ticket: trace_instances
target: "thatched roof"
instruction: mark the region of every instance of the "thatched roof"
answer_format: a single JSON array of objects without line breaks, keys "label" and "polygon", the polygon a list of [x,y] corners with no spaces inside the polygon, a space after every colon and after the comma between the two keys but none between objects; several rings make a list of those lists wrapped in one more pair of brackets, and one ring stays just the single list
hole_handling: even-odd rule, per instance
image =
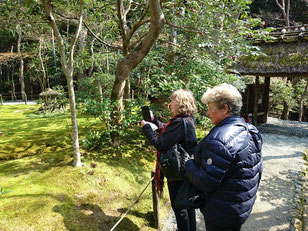
[{"label": "thatched roof", "polygon": [[268,76],[272,77],[277,76],[283,77],[290,76],[301,76],[308,77],[308,24],[300,27],[295,27],[281,28],[277,31],[270,34],[273,37],[269,40],[256,41],[256,45],[260,47],[264,55],[256,56],[244,56],[240,57],[232,68],[234,71],[243,75]]},{"label": "thatched roof", "polygon": [[47,88],[46,91],[40,93],[39,96],[48,96],[46,97],[50,96],[48,97],[53,96],[57,96],[61,95],[61,93],[57,91],[50,89],[52,88]]},{"label": "thatched roof", "polygon": [[[21,56],[17,53],[10,52],[6,53],[0,53],[0,64],[6,64],[11,61],[18,59]],[[30,57],[30,55],[25,53],[20,54],[23,56],[21,57],[27,58],[25,57]]]},{"label": "thatched roof", "polygon": [[12,60],[16,59],[20,56],[16,53],[0,53],[0,64],[5,64]]}]

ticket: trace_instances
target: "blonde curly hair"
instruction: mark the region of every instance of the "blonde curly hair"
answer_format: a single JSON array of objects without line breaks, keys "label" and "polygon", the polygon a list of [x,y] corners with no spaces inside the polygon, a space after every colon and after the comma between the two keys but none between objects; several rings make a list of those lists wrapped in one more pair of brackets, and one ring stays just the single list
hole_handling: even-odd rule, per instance
[{"label": "blonde curly hair", "polygon": [[175,103],[175,109],[178,115],[186,116],[191,115],[196,112],[196,106],[195,99],[191,91],[183,89],[179,89],[179,90],[174,91],[170,97]]},{"label": "blonde curly hair", "polygon": [[201,101],[205,104],[212,103],[218,107],[220,109],[222,109],[225,104],[227,104],[229,108],[229,112],[233,114],[234,115],[239,115],[242,105],[242,97],[240,93],[237,89],[237,88],[230,84],[224,83],[208,89],[203,95],[201,99]]}]

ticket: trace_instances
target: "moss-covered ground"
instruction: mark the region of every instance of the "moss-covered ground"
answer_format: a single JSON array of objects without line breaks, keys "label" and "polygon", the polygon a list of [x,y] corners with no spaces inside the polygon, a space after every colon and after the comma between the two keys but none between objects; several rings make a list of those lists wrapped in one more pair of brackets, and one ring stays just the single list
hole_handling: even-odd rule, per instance
[{"label": "moss-covered ground", "polygon": [[[78,168],[71,167],[73,153],[70,136],[70,116],[68,112],[54,116],[45,117],[33,116],[34,112],[38,110],[38,106],[23,105],[7,106],[3,104],[0,108],[0,230],[12,231],[67,230],[75,231],[108,230],[117,222],[121,215],[135,200],[150,180],[150,173],[155,167],[155,151],[146,141],[139,128],[132,132],[130,138],[122,144],[120,149],[115,149],[105,144],[102,150],[94,152],[84,151],[81,144],[82,161],[86,166]],[[120,224],[116,230],[155,230],[153,219],[152,199],[151,186],[149,186],[141,197],[139,201],[130,211]],[[80,115],[78,117],[80,140],[84,138],[88,126],[96,121],[91,117]],[[166,199],[168,195],[167,188],[164,193],[164,197],[160,199],[161,219],[166,218],[166,211],[170,208]]]}]

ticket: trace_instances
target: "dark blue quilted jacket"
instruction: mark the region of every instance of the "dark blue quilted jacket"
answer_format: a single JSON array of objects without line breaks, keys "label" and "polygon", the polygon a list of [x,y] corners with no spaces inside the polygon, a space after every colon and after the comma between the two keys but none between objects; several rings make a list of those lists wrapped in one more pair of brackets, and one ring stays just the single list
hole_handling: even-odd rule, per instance
[{"label": "dark blue quilted jacket", "polygon": [[205,219],[222,226],[230,227],[243,224],[250,214],[254,203],[262,172],[262,167],[261,150],[263,141],[261,136],[257,129],[252,125],[245,122],[242,118],[236,116],[232,116],[225,119],[212,129],[208,135],[197,145],[194,151],[194,155],[195,159],[187,161],[185,165],[187,176],[194,185],[202,191],[207,193],[204,206],[201,211],[205,217]]}]

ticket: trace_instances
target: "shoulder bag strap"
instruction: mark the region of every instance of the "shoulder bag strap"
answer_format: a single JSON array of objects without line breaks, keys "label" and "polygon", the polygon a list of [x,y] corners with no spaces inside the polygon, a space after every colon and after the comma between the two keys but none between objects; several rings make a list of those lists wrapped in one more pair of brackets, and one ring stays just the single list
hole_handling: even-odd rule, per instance
[{"label": "shoulder bag strap", "polygon": [[184,128],[184,147],[187,148],[187,122],[185,118],[183,118]]}]

